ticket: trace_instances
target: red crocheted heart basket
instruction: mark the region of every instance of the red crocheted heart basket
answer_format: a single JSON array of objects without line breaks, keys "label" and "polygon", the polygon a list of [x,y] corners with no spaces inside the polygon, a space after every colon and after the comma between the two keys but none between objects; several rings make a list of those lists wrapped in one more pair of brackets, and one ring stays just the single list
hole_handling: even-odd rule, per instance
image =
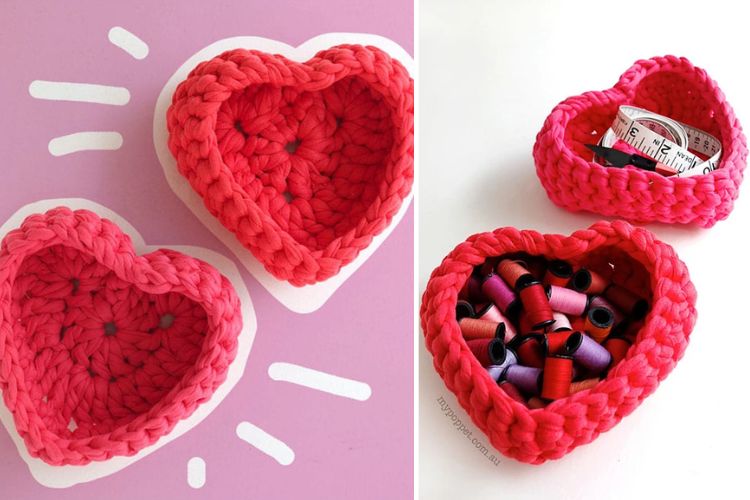
[{"label": "red crocheted heart basket", "polygon": [[4,401],[30,454],[52,465],[79,465],[134,454],[157,441],[208,399],[223,381],[237,350],[237,339],[242,323],[238,298],[230,282],[210,265],[172,250],[159,250],[137,257],[130,240],[116,225],[88,211],[58,208],[43,214],[31,216],[5,237],[0,248],[0,383]]},{"label": "red crocheted heart basket", "polygon": [[[639,405],[669,373],[683,354],[696,317],[695,303],[696,294],[686,268],[669,245],[659,241],[649,232],[620,221],[611,223],[602,221],[569,236],[541,234],[537,232],[505,228],[472,236],[453,250],[433,272],[424,293],[421,308],[421,322],[428,350],[433,354],[435,368],[461,405],[500,452],[519,461],[537,464],[564,456],[578,446],[591,442],[602,432],[609,430]],[[649,298],[652,307],[625,358],[611,369],[598,385],[553,402],[541,409],[531,409],[507,395],[490,376],[467,347],[456,320],[457,295],[476,265],[480,265],[488,258],[518,251],[581,264],[597,272],[611,274],[612,281]]]},{"label": "red crocheted heart basket", "polygon": [[[738,196],[747,157],[746,140],[739,122],[718,86],[703,70],[694,66],[685,58],[667,56],[638,61],[621,76],[617,84],[609,90],[588,92],[567,99],[556,106],[547,118],[537,137],[533,152],[537,174],[550,199],[559,206],[574,211],[588,211],[642,223],[655,221],[667,223],[694,224],[707,228],[728,217]],[[620,169],[604,167],[592,161],[592,154],[584,145],[588,143],[597,143],[602,135],[611,125],[620,105],[634,105],[674,119],[710,133],[720,140],[723,150],[718,169],[708,174],[679,178],[631,168]]]},{"label": "red crocheted heart basket", "polygon": [[235,49],[198,65],[177,88],[168,112],[169,145],[181,173],[203,199],[207,208],[274,276],[298,286],[327,280],[352,260],[391,222],[411,188],[413,177],[413,82],[402,65],[378,48],[343,44],[321,52],[303,64],[282,57],[248,49]]}]

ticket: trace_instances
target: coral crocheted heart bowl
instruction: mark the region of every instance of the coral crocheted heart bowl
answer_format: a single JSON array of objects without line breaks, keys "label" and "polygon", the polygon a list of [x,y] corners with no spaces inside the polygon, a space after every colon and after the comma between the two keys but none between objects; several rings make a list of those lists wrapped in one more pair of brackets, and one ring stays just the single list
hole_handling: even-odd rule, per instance
[{"label": "coral crocheted heart bowl", "polygon": [[[587,92],[564,100],[550,113],[537,137],[533,152],[537,174],[550,199],[559,206],[574,211],[588,211],[642,223],[654,221],[669,223],[692,224],[708,227],[728,217],[738,196],[747,157],[746,139],[730,105],[717,85],[703,70],[692,65],[687,59],[668,56],[638,61],[622,75],[616,85],[608,90]],[[608,168],[592,161],[592,154],[584,145],[590,143],[596,144],[612,123],[620,105],[632,105],[663,115],[712,134],[721,142],[723,149],[718,168],[711,173],[689,177],[666,177],[646,170]]]},{"label": "coral crocheted heart bowl", "polygon": [[[454,249],[433,272],[424,293],[421,309],[421,322],[428,350],[432,353],[436,370],[478,427],[488,436],[492,445],[505,455],[523,462],[537,464],[564,456],[578,446],[591,442],[601,433],[610,429],[655,391],[660,381],[667,376],[684,353],[696,316],[695,306],[696,294],[686,268],[669,245],[659,241],[647,230],[635,228],[623,221],[599,222],[569,236],[543,234],[509,228],[474,235]],[[626,287],[651,301],[651,308],[625,357],[608,371],[606,377],[593,387],[552,402],[543,408],[531,409],[502,390],[468,348],[456,320],[457,296],[476,266],[482,265],[486,259],[515,252],[564,260],[607,275],[613,283]]]},{"label": "coral crocheted heart bowl", "polygon": [[338,273],[341,267],[352,261],[390,222],[412,187],[413,173],[413,82],[404,67],[378,48],[343,44],[321,52],[303,64],[279,56],[252,50],[236,49],[198,65],[176,89],[168,114],[169,146],[181,173],[202,198],[208,210],[249,249],[273,276],[297,286],[318,283]]},{"label": "coral crocheted heart bowl", "polygon": [[208,264],[174,251],[160,250],[137,257],[130,240],[116,225],[88,211],[57,208],[44,214],[31,216],[4,238],[0,252],[0,385],[5,403],[30,454],[52,465],[79,465],[137,453],[171,431],[175,424],[188,416],[211,395],[224,380],[237,349],[237,337],[241,328],[240,303],[229,281]]}]

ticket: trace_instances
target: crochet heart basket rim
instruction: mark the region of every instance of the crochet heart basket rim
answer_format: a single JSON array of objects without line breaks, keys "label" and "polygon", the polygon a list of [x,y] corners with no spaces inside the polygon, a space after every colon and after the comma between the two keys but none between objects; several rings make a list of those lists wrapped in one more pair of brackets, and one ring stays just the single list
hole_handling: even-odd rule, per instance
[{"label": "crochet heart basket rim", "polygon": [[[28,216],[19,227],[6,234],[0,249],[0,269],[7,285],[0,287],[0,341],[0,386],[5,404],[13,417],[16,428],[31,456],[53,465],[85,465],[94,461],[104,461],[116,456],[131,456],[171,432],[177,422],[189,417],[199,405],[208,400],[226,378],[228,368],[237,353],[237,339],[242,324],[239,299],[229,280],[207,263],[178,251],[160,249],[137,256],[130,238],[116,224],[87,210],[71,210],[65,207],[58,207],[45,213]],[[145,412],[138,414],[125,424],[101,434],[71,439],[59,435],[46,425],[31,397],[25,371],[19,365],[19,351],[13,344],[15,319],[11,311],[12,293],[17,275],[26,260],[42,251],[59,246],[64,246],[93,257],[99,265],[111,271],[120,279],[141,291],[155,296],[170,293],[179,293],[205,311],[207,327],[203,344],[193,364],[171,388]],[[204,286],[198,287],[190,281],[199,279]],[[191,270],[189,264],[195,264],[197,268]]]},{"label": "crochet heart basket rim", "polygon": [[[574,211],[585,211],[623,218],[632,222],[643,223],[653,222],[693,224],[707,228],[728,217],[738,196],[748,153],[746,139],[739,122],[721,90],[703,69],[695,66],[685,57],[665,56],[637,61],[623,73],[613,87],[602,91],[588,91],[568,98],[558,104],[549,114],[536,138],[533,151],[537,174],[549,198],[558,206]],[[657,173],[633,168],[608,168],[593,161],[591,153],[578,141],[566,135],[569,124],[592,108],[608,109],[605,121],[609,125],[613,121],[619,105],[632,105],[674,118],[713,134],[722,142],[722,153],[718,168],[711,173],[687,177],[666,177]],[[639,104],[639,91],[655,78],[660,78],[668,84],[674,78],[688,83],[711,108],[708,126],[671,116],[677,105],[666,100],[658,104],[664,109],[653,109]],[[607,194],[600,202],[591,198],[596,189]],[[589,142],[596,143],[608,125],[602,130],[597,129]],[[566,179],[564,189],[555,185],[563,175]],[[664,205],[655,211],[651,198]],[[621,199],[614,198],[618,193],[630,195]],[[582,185],[580,179],[586,179],[587,185]]]},{"label": "crochet heart basket rim", "polygon": [[[305,62],[293,61],[281,55],[240,48],[228,51],[197,65],[175,91],[167,115],[170,151],[177,161],[178,169],[204,201],[206,207],[264,266],[273,276],[296,286],[311,285],[327,279],[336,274],[389,225],[411,190],[413,179],[413,81],[402,64],[377,47],[353,45],[337,45],[321,51]],[[333,225],[328,227],[336,236],[321,248],[313,248],[298,240],[251,197],[237,179],[220,152],[215,128],[221,105],[234,95],[252,86],[272,85],[276,88],[290,86],[310,92],[318,92],[348,78],[357,78],[387,107],[394,141],[382,161],[382,177],[376,178],[377,193],[370,203],[363,205],[360,217],[348,220],[346,230],[340,235]],[[190,100],[201,99],[210,93],[213,108],[204,114],[199,125],[185,126],[185,108]],[[207,168],[222,186],[232,192],[231,214],[220,205],[221,201],[209,192],[203,179]],[[208,85],[203,79],[213,71],[230,71],[226,65],[232,63],[234,74]],[[259,61],[270,70],[263,73],[252,67]],[[200,141],[201,147],[186,145],[186,141]],[[242,72],[243,63],[251,69]],[[282,83],[272,82],[274,78],[282,79]],[[209,165],[200,171],[198,165]],[[288,68],[288,73],[278,76]]]},{"label": "crochet heart basket rim", "polygon": [[[601,221],[584,230],[578,230],[569,236],[546,234],[508,227],[473,235],[454,249],[432,273],[423,296],[420,317],[427,348],[432,354],[435,369],[477,426],[488,436],[492,445],[505,455],[522,462],[537,464],[564,456],[578,446],[586,444],[613,427],[651,394],[682,357],[696,318],[696,293],[687,269],[670,246],[656,239],[652,233],[622,221]],[[598,249],[616,246],[641,263],[649,274],[652,297],[651,309],[625,358],[608,372],[607,376],[595,386],[554,402],[542,409],[531,409],[507,395],[488,374],[466,345],[455,317],[455,308],[459,292],[475,266],[483,263],[485,259],[509,253],[520,252],[577,262]],[[665,341],[659,341],[659,332],[669,330],[663,334]],[[642,386],[631,385],[630,377]],[[460,388],[454,382],[460,378]]]}]

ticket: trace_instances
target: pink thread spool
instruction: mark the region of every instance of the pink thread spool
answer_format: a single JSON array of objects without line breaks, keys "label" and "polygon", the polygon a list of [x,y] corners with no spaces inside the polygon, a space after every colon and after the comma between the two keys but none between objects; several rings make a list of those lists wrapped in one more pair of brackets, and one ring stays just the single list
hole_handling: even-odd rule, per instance
[{"label": "pink thread spool", "polygon": [[510,342],[517,334],[517,332],[511,321],[504,315],[500,311],[494,304],[490,303],[485,306],[486,307],[477,314],[477,318],[482,320],[496,322],[505,324],[505,343]]},{"label": "pink thread spool", "polygon": [[482,284],[482,292],[498,307],[500,311],[507,315],[512,317],[517,310],[520,304],[516,295],[511,289],[500,277],[495,274],[488,275]]},{"label": "pink thread spool", "polygon": [[584,294],[567,288],[551,285],[547,287],[546,291],[550,305],[554,311],[575,316],[582,316],[586,311],[588,304],[588,297]]},{"label": "pink thread spool", "polygon": [[553,331],[558,332],[568,330],[572,330],[572,326],[569,319],[565,314],[558,312],[553,312],[553,318],[555,319],[555,323],[553,325]]}]

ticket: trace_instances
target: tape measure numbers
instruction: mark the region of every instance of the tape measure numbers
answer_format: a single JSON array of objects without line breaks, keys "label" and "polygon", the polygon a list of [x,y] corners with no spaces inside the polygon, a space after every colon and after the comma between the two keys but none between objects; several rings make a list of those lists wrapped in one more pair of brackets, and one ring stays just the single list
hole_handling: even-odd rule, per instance
[{"label": "tape measure numbers", "polygon": [[[684,177],[709,173],[717,168],[721,153],[721,143],[713,136],[705,132],[667,117],[634,106],[620,106],[612,125],[602,137],[599,145],[612,148],[618,139],[627,143],[640,152],[676,170],[677,176]],[[694,151],[708,157],[706,161],[690,151]]]}]

